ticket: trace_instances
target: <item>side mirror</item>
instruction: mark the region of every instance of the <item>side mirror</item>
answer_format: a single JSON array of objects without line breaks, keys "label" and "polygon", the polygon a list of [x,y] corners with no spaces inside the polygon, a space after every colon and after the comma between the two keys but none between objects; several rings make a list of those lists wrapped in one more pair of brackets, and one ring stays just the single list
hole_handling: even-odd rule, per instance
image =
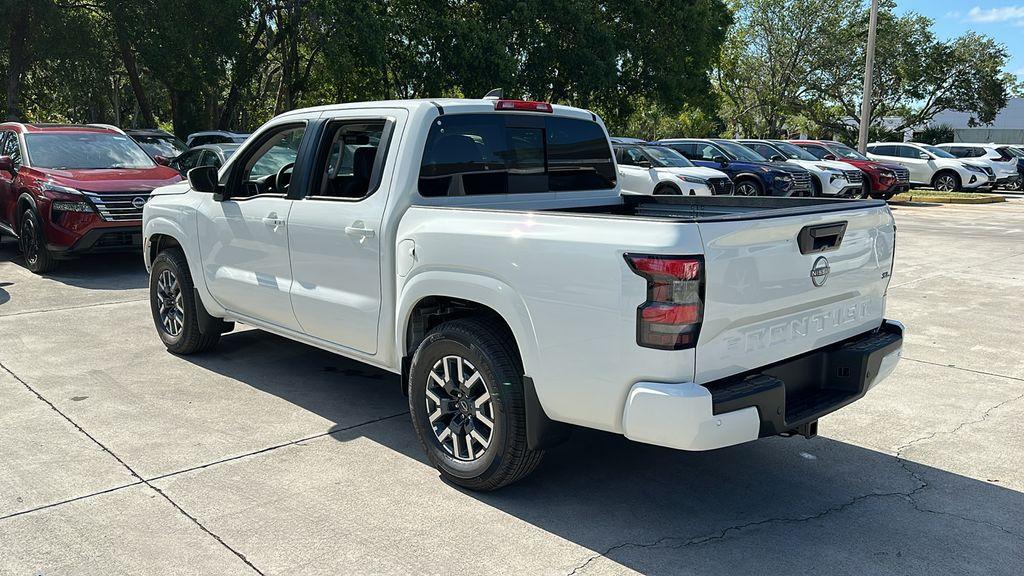
[{"label": "side mirror", "polygon": [[777,154],[770,157],[770,161],[775,162],[783,162],[787,161],[786,157]]},{"label": "side mirror", "polygon": [[13,159],[9,156],[0,156],[0,171],[5,171],[13,174],[15,172],[14,167]]},{"label": "side mirror", "polygon": [[159,165],[166,166],[170,166],[170,159],[164,156],[157,155],[152,158]]},{"label": "side mirror", "polygon": [[187,174],[187,178],[192,189],[199,192],[210,193],[216,193],[219,185],[217,168],[211,166],[201,166],[189,170]]},{"label": "side mirror", "polygon": [[729,162],[727,157],[723,156],[719,155],[721,156],[715,156],[713,159],[714,162],[725,165]]},{"label": "side mirror", "polygon": [[930,155],[924,152],[920,152],[919,154],[919,158],[923,160],[928,160],[931,158]]},{"label": "side mirror", "polygon": [[822,159],[825,160],[829,161],[833,161],[837,160],[837,157],[833,154],[825,154]]}]

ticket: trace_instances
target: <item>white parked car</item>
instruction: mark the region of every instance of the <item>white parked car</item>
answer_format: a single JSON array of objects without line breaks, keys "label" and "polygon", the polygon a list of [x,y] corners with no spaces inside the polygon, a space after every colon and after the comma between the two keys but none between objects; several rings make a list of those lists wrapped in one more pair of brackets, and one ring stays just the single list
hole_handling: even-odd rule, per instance
[{"label": "white parked car", "polygon": [[1020,175],[1018,171],[1018,160],[1016,154],[1007,146],[992,144],[958,143],[946,143],[935,146],[958,158],[972,163],[988,165],[994,171],[996,178],[995,187],[1015,190],[1020,188]]},{"label": "white parked car", "polygon": [[633,144],[614,144],[619,177],[622,193],[645,195],[666,194],[707,196],[733,193],[733,184],[730,178],[723,172],[710,168],[696,166],[675,150],[664,146]]},{"label": "white parked car", "polygon": [[788,142],[776,140],[758,140],[742,139],[736,141],[770,160],[783,161],[803,167],[811,173],[813,192],[817,196],[852,197],[864,195],[864,176],[863,172],[847,163],[836,161],[819,159],[805,150]]},{"label": "white parked car", "polygon": [[192,168],[184,184],[156,189],[144,209],[144,259],[150,274],[151,314],[165,348],[180,355],[210,350],[237,321],[391,371],[407,393],[410,417],[428,458],[447,480],[472,489],[494,490],[527,475],[574,424],[621,434],[632,440],[686,450],[710,450],[779,434],[815,435],[818,419],[860,398],[894,369],[901,352],[903,326],[883,318],[896,241],[893,216],[885,202],[781,197],[621,196],[608,133],[596,115],[579,109],[529,101],[441,99],[342,104],[287,112],[258,129],[223,165]]},{"label": "white parked car", "polygon": [[930,145],[911,142],[878,142],[867,145],[867,156],[874,160],[901,165],[910,171],[910,184],[916,186],[929,186],[941,191],[972,190],[993,186],[997,180],[993,169],[986,164],[958,159],[943,149]]}]

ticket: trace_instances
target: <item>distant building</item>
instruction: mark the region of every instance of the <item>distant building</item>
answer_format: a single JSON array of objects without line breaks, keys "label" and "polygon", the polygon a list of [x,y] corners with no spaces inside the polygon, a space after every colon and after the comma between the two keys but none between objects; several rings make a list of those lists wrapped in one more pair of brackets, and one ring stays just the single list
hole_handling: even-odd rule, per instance
[{"label": "distant building", "polygon": [[1009,144],[1024,144],[1024,98],[1012,98],[1007,101],[1007,106],[998,114],[992,123],[974,127],[969,126],[970,113],[955,111],[943,111],[936,115],[928,124],[933,127],[947,125],[954,129],[954,142],[996,143]]}]

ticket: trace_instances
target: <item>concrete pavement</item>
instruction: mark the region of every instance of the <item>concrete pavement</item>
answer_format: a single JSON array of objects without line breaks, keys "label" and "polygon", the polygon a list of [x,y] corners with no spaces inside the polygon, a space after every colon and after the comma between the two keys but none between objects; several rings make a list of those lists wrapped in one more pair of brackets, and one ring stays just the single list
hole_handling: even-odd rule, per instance
[{"label": "concrete pavement", "polygon": [[494,494],[474,494],[445,485],[421,455],[394,375],[255,330],[239,328],[208,355],[180,359],[163,351],[149,317],[145,273],[136,257],[90,258],[68,264],[44,279],[24,271],[8,238],[0,250],[0,574],[650,574],[1024,574],[1024,339],[1019,296],[1024,288],[1024,199],[1006,203],[980,206],[896,206],[898,249],[887,314],[908,324],[904,361],[893,376],[864,399],[822,420],[817,439],[771,439],[709,453],[684,453],[637,444],[612,435],[580,430],[524,481]]}]

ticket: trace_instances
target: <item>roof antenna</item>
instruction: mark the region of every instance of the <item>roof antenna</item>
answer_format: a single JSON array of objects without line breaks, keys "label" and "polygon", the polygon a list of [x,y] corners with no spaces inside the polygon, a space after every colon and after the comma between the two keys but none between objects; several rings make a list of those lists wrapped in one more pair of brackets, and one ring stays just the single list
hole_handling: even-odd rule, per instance
[{"label": "roof antenna", "polygon": [[488,92],[483,98],[484,99],[495,100],[499,100],[503,98],[503,89],[499,88],[495,88]]}]

